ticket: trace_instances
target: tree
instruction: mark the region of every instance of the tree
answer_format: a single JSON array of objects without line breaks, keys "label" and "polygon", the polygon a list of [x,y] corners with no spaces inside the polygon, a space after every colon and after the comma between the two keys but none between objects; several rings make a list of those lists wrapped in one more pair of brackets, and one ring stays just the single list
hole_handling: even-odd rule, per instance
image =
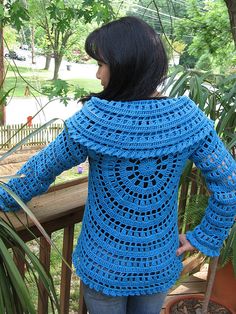
[{"label": "tree", "polygon": [[25,20],[29,20],[29,15],[28,17],[27,11],[24,6],[20,1],[14,1],[8,0],[5,2],[2,0],[0,0],[0,125],[5,124],[5,101],[7,94],[4,90],[4,81],[5,77],[4,68],[4,28],[6,25],[10,25],[19,31],[22,26]]},{"label": "tree", "polygon": [[186,45],[184,54],[197,60],[200,56],[205,55],[203,58],[212,60],[212,66],[216,66],[226,68],[235,63],[236,31],[236,0],[188,0],[184,1],[168,0],[139,0],[131,6],[130,12],[142,17],[160,33],[162,33],[172,50],[176,51],[172,43],[176,41],[183,41]]},{"label": "tree", "polygon": [[232,35],[234,41],[235,49],[236,47],[236,1],[234,0],[224,0],[225,3],[227,7],[228,11],[228,12],[230,23]]},{"label": "tree", "polygon": [[208,0],[200,3],[196,0],[190,0],[188,6],[187,17],[176,22],[175,26],[177,39],[185,40],[183,33],[191,35],[192,39],[188,47],[188,52],[193,56],[197,58],[204,55],[207,55],[212,64],[212,67],[221,69],[221,70],[229,68],[234,63],[235,53],[234,44],[229,24],[227,9],[223,1],[221,0],[216,0],[212,1]]},{"label": "tree", "polygon": [[180,2],[174,2],[171,0],[139,0],[130,7],[129,12],[138,16],[144,19],[148,23],[160,34],[166,34],[171,39],[174,35],[174,21],[185,16],[186,10],[186,5]]},{"label": "tree", "polygon": [[78,25],[77,30],[70,38],[68,42],[68,48],[66,51],[65,56],[68,61],[81,62],[83,62],[83,60],[86,60],[88,56],[86,54],[84,50],[84,45],[86,38],[90,32],[96,28],[97,27],[97,23],[93,23],[85,24],[79,21]]},{"label": "tree", "polygon": [[10,50],[14,50],[15,45],[16,46],[18,35],[16,30],[10,26],[6,26],[5,28],[4,26],[4,39],[7,44],[7,48],[12,49]]},{"label": "tree", "polygon": [[96,0],[85,0],[82,2],[79,0],[74,1],[70,0],[65,1],[61,0],[46,0],[42,1],[38,0],[29,0],[29,10],[31,17],[35,19],[36,24],[44,30],[46,39],[48,43],[48,50],[53,52],[55,62],[53,79],[55,80],[58,78],[58,74],[62,59],[70,45],[70,38],[79,30],[79,23],[91,23],[94,19],[98,22],[107,22],[113,17],[114,13],[111,5],[110,4],[110,0],[104,0],[100,1]]}]

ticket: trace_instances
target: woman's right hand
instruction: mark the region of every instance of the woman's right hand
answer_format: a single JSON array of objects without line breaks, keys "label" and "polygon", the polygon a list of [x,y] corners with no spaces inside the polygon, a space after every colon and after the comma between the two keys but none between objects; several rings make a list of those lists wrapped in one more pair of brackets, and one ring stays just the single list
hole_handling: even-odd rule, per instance
[{"label": "woman's right hand", "polygon": [[176,252],[176,255],[179,256],[186,252],[196,251],[196,248],[192,246],[190,242],[187,239],[185,234],[181,234],[180,233],[179,238],[180,245]]}]

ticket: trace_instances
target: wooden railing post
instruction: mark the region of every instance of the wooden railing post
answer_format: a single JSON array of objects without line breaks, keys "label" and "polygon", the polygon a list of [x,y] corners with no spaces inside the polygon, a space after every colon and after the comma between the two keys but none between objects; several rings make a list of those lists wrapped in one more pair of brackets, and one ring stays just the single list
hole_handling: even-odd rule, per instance
[{"label": "wooden railing post", "polygon": [[[63,314],[68,314],[69,312],[69,301],[70,297],[71,279],[71,269],[62,261],[61,281],[60,296],[60,313]],[[62,252],[63,257],[67,262],[70,267],[72,266],[72,253],[73,249],[74,229],[74,225],[70,225],[64,229],[63,250],[63,254]]]},{"label": "wooden railing post", "polygon": [[[40,260],[46,271],[49,272],[50,270],[50,259],[51,247],[50,245],[44,237],[41,237],[40,240]],[[48,294],[42,282],[39,282],[39,286],[38,305],[38,314],[48,314]]]},{"label": "wooden railing post", "polygon": [[[64,230],[63,249],[63,255],[68,264],[72,265],[72,258],[74,225],[81,222],[83,218],[84,207],[87,197],[87,190],[88,178],[80,178],[78,179],[51,187],[48,192],[39,197],[35,197],[32,201],[27,204],[49,235],[59,230]],[[11,212],[7,213],[0,212],[0,218],[6,220],[12,224],[24,242],[32,241],[35,237],[40,238],[40,260],[46,271],[50,271],[50,246],[47,241],[43,238],[41,232],[25,214],[24,211],[18,211],[17,216]],[[61,286],[60,297],[61,309],[60,314],[68,314],[69,310],[71,275],[71,270],[64,263],[61,270]],[[38,305],[37,314],[47,314],[51,308],[48,309],[48,301],[49,297],[42,283],[39,284]],[[23,261],[17,259],[19,253],[21,259],[23,256],[18,250],[15,257],[16,263],[22,275],[27,271]],[[88,314],[84,303],[80,309],[83,313]],[[83,294],[81,293],[81,299],[83,302]]]},{"label": "wooden railing post", "polygon": [[78,314],[87,314],[87,308],[84,300],[83,293],[83,287],[80,279],[80,291],[79,306],[79,310]]},{"label": "wooden railing post", "polygon": [[22,277],[24,278],[25,274],[25,253],[23,251],[19,251],[19,248],[13,248],[14,257],[14,261]]}]

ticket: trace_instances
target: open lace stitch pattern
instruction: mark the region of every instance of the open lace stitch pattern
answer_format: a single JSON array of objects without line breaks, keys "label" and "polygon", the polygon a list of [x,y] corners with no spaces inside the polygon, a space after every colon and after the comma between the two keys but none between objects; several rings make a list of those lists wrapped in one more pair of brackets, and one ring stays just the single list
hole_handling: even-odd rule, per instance
[{"label": "open lace stitch pattern", "polygon": [[87,102],[79,112],[66,121],[69,133],[73,139],[89,148],[101,153],[119,157],[144,158],[159,156],[180,151],[187,147],[192,145],[208,134],[214,123],[207,119],[202,112],[186,95],[175,99],[145,100],[141,101],[119,102],[108,101],[93,97]]}]

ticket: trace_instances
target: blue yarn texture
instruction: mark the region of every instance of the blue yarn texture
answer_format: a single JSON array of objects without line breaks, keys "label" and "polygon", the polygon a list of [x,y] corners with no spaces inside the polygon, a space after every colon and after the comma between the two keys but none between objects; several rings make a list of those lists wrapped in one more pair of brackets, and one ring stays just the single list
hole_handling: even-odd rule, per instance
[{"label": "blue yarn texture", "polygon": [[[25,178],[9,180],[8,186],[27,202],[34,196],[44,192],[59,173],[88,159],[90,165],[88,194],[81,232],[73,256],[73,262],[77,273],[85,284],[98,291],[114,296],[143,295],[166,291],[176,282],[182,269],[181,257],[176,257],[176,251],[179,246],[177,217],[178,184],[187,160],[193,160],[197,167],[201,169],[211,193],[203,220],[194,230],[187,233],[187,237],[194,246],[208,256],[217,256],[234,220],[236,212],[236,163],[214,131],[213,124],[188,97],[169,99],[118,102],[102,100],[95,97],[86,102],[82,109],[66,121],[66,128],[51,144],[29,160],[18,173],[25,173]],[[16,202],[1,189],[0,207],[4,210],[14,210],[18,208]]]}]

